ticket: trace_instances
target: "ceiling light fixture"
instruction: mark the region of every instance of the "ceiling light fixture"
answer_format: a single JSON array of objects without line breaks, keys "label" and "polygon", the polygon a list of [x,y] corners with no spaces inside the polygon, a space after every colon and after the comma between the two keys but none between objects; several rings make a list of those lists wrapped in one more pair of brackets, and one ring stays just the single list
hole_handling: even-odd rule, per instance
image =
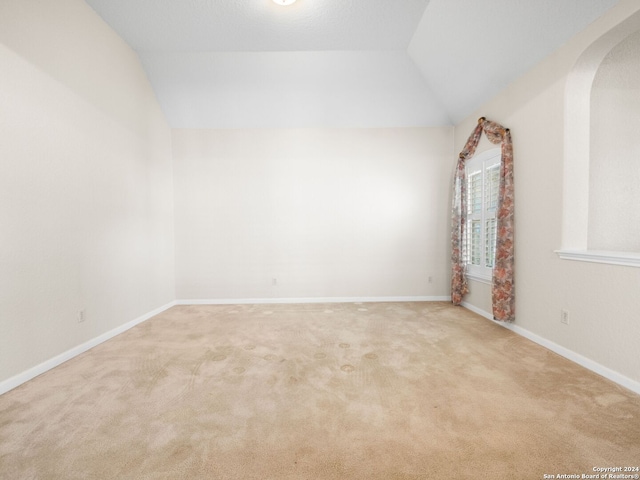
[{"label": "ceiling light fixture", "polygon": [[275,3],[279,5],[285,6],[293,4],[296,0],[273,0],[274,2]]}]

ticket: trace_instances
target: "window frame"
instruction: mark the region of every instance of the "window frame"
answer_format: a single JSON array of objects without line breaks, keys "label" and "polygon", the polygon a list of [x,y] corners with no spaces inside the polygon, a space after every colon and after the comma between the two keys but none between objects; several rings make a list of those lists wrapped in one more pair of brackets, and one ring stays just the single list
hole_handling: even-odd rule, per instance
[{"label": "window frame", "polygon": [[[468,278],[485,283],[492,283],[493,265],[486,267],[487,253],[487,219],[497,221],[497,200],[493,207],[487,205],[486,177],[489,170],[496,167],[500,168],[501,162],[501,151],[499,147],[490,149],[475,155],[465,163],[465,174],[467,185],[465,202],[467,206],[466,220],[464,257],[465,267],[465,273]],[[471,182],[472,176],[482,172],[481,191],[480,195],[481,205],[480,211],[473,212],[471,208]],[[480,242],[479,249],[482,265],[471,263],[472,252],[471,248],[472,222],[480,222]],[[494,233],[492,251],[493,262],[495,265],[495,241],[496,237]],[[499,188],[499,173],[497,187]]]}]

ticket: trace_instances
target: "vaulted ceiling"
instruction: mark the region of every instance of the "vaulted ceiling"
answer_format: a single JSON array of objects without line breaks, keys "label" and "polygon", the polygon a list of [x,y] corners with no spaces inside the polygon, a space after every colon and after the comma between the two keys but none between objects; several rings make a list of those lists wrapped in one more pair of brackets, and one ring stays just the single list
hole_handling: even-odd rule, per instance
[{"label": "vaulted ceiling", "polygon": [[618,0],[301,0],[289,6],[276,5],[272,0],[85,0],[137,52],[169,122],[175,128],[403,127],[448,125],[458,122],[613,6]]}]

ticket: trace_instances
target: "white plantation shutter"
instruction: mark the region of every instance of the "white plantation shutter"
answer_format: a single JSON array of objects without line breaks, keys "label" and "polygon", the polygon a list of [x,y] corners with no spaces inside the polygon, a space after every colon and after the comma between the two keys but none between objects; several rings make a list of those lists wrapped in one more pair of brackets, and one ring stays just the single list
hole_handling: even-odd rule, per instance
[{"label": "white plantation shutter", "polygon": [[485,227],[484,236],[485,240],[484,247],[484,263],[485,267],[493,268],[495,259],[496,227],[497,223],[496,216],[498,203],[499,183],[499,164],[493,164],[485,168],[484,183],[485,187],[484,192],[484,211]]},{"label": "white plantation shutter", "polygon": [[498,202],[499,185],[500,149],[492,149],[469,160],[466,167],[467,177],[467,216],[466,255],[467,273],[469,277],[490,280],[495,260],[496,228],[497,222],[496,217]]},{"label": "white plantation shutter", "polygon": [[468,211],[467,246],[466,250],[468,257],[466,263],[474,265],[481,265],[482,261],[481,239],[482,235],[483,182],[483,173],[481,169],[468,173],[468,184],[467,188],[468,202],[467,213]]},{"label": "white plantation shutter", "polygon": [[490,218],[485,221],[485,234],[484,257],[485,261],[484,266],[489,268],[493,268],[495,259],[496,228],[496,217]]}]

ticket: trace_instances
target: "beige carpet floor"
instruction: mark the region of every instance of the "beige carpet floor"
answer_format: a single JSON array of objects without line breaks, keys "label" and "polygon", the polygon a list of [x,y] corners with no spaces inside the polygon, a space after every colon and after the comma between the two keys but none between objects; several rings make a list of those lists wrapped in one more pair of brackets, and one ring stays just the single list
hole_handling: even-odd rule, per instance
[{"label": "beige carpet floor", "polygon": [[640,466],[640,397],[464,309],[440,302],[410,303],[223,306],[177,306],[0,397],[0,479],[460,479],[540,479],[560,475],[595,474],[594,467]]}]

